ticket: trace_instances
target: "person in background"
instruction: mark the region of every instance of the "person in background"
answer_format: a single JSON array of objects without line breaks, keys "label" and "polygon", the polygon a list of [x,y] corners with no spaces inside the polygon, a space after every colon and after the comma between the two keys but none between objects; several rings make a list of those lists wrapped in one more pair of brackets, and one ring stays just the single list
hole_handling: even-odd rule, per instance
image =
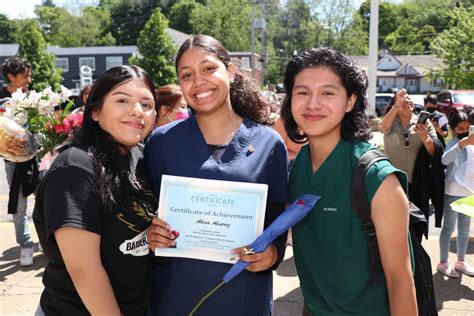
[{"label": "person in background", "polygon": [[406,172],[409,180],[409,187],[412,181],[412,176],[416,158],[421,147],[424,147],[430,155],[434,155],[436,150],[433,140],[436,138],[436,133],[430,121],[425,124],[417,124],[418,117],[413,112],[414,107],[413,102],[405,89],[400,89],[391,100],[387,109],[387,113],[378,126],[384,135],[384,150],[396,167]]},{"label": "person in background", "polygon": [[299,151],[304,144],[302,143],[297,143],[291,140],[288,136],[285,130],[284,123],[284,122],[281,116],[276,120],[276,121],[273,126],[273,127],[280,135],[284,141],[287,148],[288,156],[289,162],[290,160],[290,166],[296,157]]},{"label": "person in background", "polygon": [[149,250],[146,240],[146,232],[158,206],[151,190],[147,187],[141,166],[143,147],[139,144],[155,126],[155,92],[151,78],[144,70],[136,66],[125,65],[111,68],[96,80],[86,103],[82,127],[75,134],[71,145],[60,153],[43,179],[39,188],[33,215],[36,230],[48,262],[43,275],[44,288],[36,315],[146,315],[151,287],[151,259],[148,255]]},{"label": "person in background", "polygon": [[430,120],[436,132],[439,141],[440,141],[444,149],[446,145],[444,139],[448,134],[448,120],[445,114],[436,110],[437,108],[437,100],[435,95],[428,94],[424,99],[424,105],[426,109],[430,114]]},{"label": "person in background", "polygon": [[157,126],[162,126],[171,122],[189,117],[189,114],[187,104],[183,96],[183,93],[178,85],[171,84],[160,87],[156,90],[157,100],[156,104],[157,118]]},{"label": "person in background", "polygon": [[[429,218],[429,205],[430,199],[435,208],[436,226],[440,228],[443,209],[444,189],[444,167],[441,163],[441,156],[443,152],[443,148],[429,119],[423,124],[418,122],[418,116],[413,113],[414,107],[413,102],[405,89],[400,89],[391,100],[385,116],[379,124],[380,129],[384,135],[384,151],[390,158],[395,167],[407,173],[409,184],[408,196],[410,201],[414,203],[425,215],[428,222]],[[424,231],[427,238],[428,231]],[[418,236],[420,242],[422,236]]]},{"label": "person in background", "polygon": [[284,100],[282,114],[289,137],[297,143],[307,140],[308,144],[302,147],[294,162],[290,176],[290,203],[303,194],[314,194],[322,197],[307,217],[293,227],[294,257],[305,305],[304,315],[417,315],[417,309],[414,283],[412,275],[408,236],[408,201],[406,196],[407,184],[406,174],[396,168],[388,161],[378,161],[367,173],[365,182],[368,201],[371,206],[371,217],[375,227],[383,272],[380,271],[380,285],[373,286],[368,243],[361,221],[352,207],[351,185],[352,173],[362,155],[373,148],[367,141],[371,136],[364,100],[367,86],[367,77],[353,62],[336,50],[325,48],[315,48],[299,53],[288,63],[284,78],[285,89],[288,93]]},{"label": "person in background", "polygon": [[[178,51],[175,63],[180,86],[187,103],[193,108],[195,114],[188,119],[177,121],[155,129],[145,145],[145,160],[148,178],[154,189],[155,196],[159,198],[162,175],[169,175],[218,180],[268,184],[268,193],[264,224],[265,229],[284,210],[288,192],[288,162],[285,146],[281,138],[269,125],[269,106],[243,75],[238,72],[230,60],[229,53],[219,41],[209,36],[197,35],[185,41]],[[251,255],[242,255],[243,248],[233,249],[233,255],[251,263],[244,271],[223,287],[201,307],[196,316],[224,315],[228,316],[259,315],[272,315],[271,302],[273,285],[272,272],[284,258],[286,234],[278,238],[262,252]],[[230,264],[195,259],[166,257],[155,260],[153,281],[154,287],[150,305],[152,314],[162,316],[188,315],[204,295],[221,282],[223,275],[231,268]],[[155,217],[147,235],[150,249],[171,247],[176,244],[175,237],[165,222]]]},{"label": "person in background", "polygon": [[[39,175],[34,176],[37,169],[36,156],[27,162],[18,163],[6,160],[4,160],[5,170],[8,184],[10,188],[8,206],[8,213],[13,214],[13,218],[17,243],[20,245],[20,266],[31,266],[34,262],[33,256],[34,252],[32,237],[28,226],[27,207],[27,197],[35,191]],[[17,57],[11,57],[4,61],[2,68],[2,74],[7,84],[0,92],[0,99],[9,97],[19,89],[26,93],[31,82],[32,68],[31,64],[24,59]],[[34,175],[28,178],[28,174]]]},{"label": "person in background", "polygon": [[468,120],[470,124],[470,125],[474,125],[474,110],[472,110],[468,112]]},{"label": "person in background", "polygon": [[88,97],[91,92],[92,87],[91,85],[87,85],[83,87],[83,88],[80,92],[79,96],[76,98],[73,109],[72,110],[83,108],[87,102]]},{"label": "person in background", "polygon": [[[447,166],[446,171],[446,178],[443,222],[439,240],[440,252],[440,261],[437,266],[437,270],[449,277],[459,277],[459,272],[469,276],[474,276],[474,268],[465,261],[465,258],[469,237],[471,217],[453,210],[450,204],[459,199],[470,196],[474,193],[474,186],[472,185],[474,176],[474,135],[468,135],[470,124],[466,113],[459,111],[451,114],[449,125],[454,136],[448,143],[445,151],[442,157],[442,163]],[[450,264],[448,259],[451,237],[457,223],[457,230],[456,247],[457,259],[453,268]]]}]

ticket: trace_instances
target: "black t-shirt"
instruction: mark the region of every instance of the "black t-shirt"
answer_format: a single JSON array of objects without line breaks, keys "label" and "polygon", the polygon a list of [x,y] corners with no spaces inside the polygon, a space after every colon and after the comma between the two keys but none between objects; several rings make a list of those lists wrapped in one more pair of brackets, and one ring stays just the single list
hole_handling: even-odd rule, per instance
[{"label": "black t-shirt", "polygon": [[6,89],[8,88],[4,87],[0,90],[0,99],[7,98],[11,97],[13,95]]},{"label": "black t-shirt", "polygon": [[[152,192],[145,188],[139,192],[140,198],[134,198],[134,210],[120,210],[112,214],[105,213],[94,187],[95,176],[92,159],[84,149],[72,147],[59,154],[40,185],[33,214],[33,218],[40,242],[49,261],[43,276],[44,290],[42,294],[40,304],[46,315],[89,315],[79,296],[67,271],[54,234],[60,227],[76,227],[101,235],[100,251],[102,263],[110,279],[115,296],[122,312],[126,315],[144,315],[147,309],[151,288],[151,264],[146,239],[146,231],[157,208],[157,204]],[[145,187],[141,173],[141,150],[136,147],[132,149],[131,170],[136,170],[136,180]]]}]

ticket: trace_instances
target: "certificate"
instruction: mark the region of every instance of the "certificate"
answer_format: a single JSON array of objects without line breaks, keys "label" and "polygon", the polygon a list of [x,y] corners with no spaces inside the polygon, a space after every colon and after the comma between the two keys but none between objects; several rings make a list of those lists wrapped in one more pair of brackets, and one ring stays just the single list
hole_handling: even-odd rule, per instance
[{"label": "certificate", "polygon": [[182,257],[229,263],[235,263],[234,255],[230,253],[232,249],[251,244],[263,231],[268,186],[264,184],[245,183],[163,175],[159,200],[158,217],[168,223],[175,234],[176,247],[164,248],[156,248],[155,256]]}]

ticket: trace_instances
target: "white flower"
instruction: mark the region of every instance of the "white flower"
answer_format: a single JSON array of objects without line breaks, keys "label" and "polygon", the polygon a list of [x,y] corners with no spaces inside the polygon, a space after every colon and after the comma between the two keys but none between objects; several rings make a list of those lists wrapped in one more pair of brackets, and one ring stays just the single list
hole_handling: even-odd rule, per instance
[{"label": "white flower", "polygon": [[49,97],[51,97],[54,93],[51,88],[50,86],[47,86],[42,92],[43,95]]},{"label": "white flower", "polygon": [[25,99],[27,98],[27,94],[25,93],[19,88],[13,93],[12,94],[12,102],[15,103],[19,103]]},{"label": "white flower", "polygon": [[33,105],[37,104],[43,97],[43,94],[41,92],[39,93],[33,90],[29,93],[28,98],[29,103]]},{"label": "white flower", "polygon": [[61,86],[61,91],[59,95],[60,95],[62,101],[67,101],[71,95],[72,94],[71,91],[62,85]]},{"label": "white flower", "polygon": [[37,104],[37,108],[40,113],[43,114],[49,114],[53,112],[54,106],[55,105],[53,102],[46,100],[40,100]]}]

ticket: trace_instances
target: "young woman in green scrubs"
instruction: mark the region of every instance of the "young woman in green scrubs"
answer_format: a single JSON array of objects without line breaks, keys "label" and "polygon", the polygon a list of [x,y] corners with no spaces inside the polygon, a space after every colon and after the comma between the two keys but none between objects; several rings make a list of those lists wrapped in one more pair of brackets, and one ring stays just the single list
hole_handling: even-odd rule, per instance
[{"label": "young woman in green scrubs", "polygon": [[282,112],[287,133],[292,140],[298,142],[309,142],[301,150],[295,160],[290,177],[290,201],[305,193],[317,194],[322,197],[310,214],[293,229],[294,256],[304,298],[306,315],[417,315],[415,288],[412,275],[408,237],[408,201],[406,197],[407,178],[405,174],[386,161],[377,162],[368,172],[365,179],[367,196],[371,206],[372,219],[375,225],[383,270],[380,284],[373,286],[367,238],[363,230],[361,222],[352,208],[350,184],[353,170],[362,154],[373,147],[366,141],[372,137],[365,110],[364,100],[367,84],[367,77],[353,62],[335,50],[323,48],[300,52],[288,64],[285,75],[285,87],[288,93],[284,101]]}]

